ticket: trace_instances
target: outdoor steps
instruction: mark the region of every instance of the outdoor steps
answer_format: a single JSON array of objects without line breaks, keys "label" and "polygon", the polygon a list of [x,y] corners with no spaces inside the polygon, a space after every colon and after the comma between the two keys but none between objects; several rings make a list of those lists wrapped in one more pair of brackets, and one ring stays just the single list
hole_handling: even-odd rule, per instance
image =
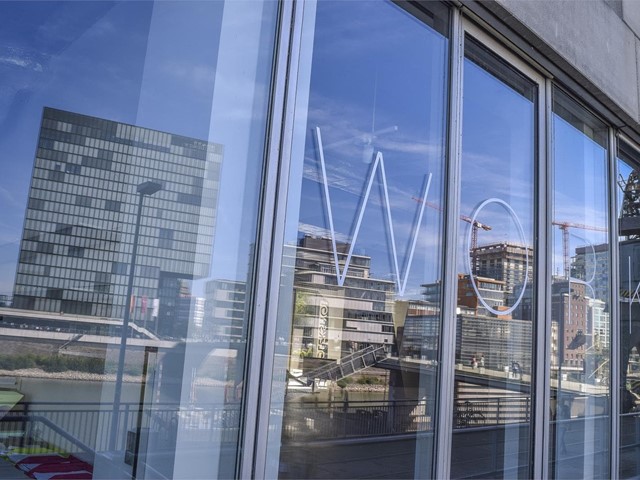
[{"label": "outdoor steps", "polygon": [[354,374],[367,368],[374,366],[380,361],[387,357],[384,346],[370,346],[342,358],[335,363],[328,364],[308,372],[303,377],[307,378],[307,385],[311,385],[316,380],[329,380],[336,381]]}]

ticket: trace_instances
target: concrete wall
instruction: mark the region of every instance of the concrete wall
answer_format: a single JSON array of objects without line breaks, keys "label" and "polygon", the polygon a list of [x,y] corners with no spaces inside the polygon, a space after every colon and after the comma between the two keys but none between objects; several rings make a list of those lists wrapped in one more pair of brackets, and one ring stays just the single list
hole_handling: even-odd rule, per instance
[{"label": "concrete wall", "polygon": [[495,0],[484,5],[510,27],[518,32],[536,50],[557,65],[636,130],[640,132],[640,84],[640,0]]}]

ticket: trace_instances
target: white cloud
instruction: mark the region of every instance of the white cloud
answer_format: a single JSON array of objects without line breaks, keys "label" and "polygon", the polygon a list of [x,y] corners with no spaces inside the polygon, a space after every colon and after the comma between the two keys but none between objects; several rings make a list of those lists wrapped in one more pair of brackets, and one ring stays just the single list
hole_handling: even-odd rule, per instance
[{"label": "white cloud", "polygon": [[36,59],[34,54],[23,49],[13,48],[4,48],[5,52],[0,53],[0,64],[16,67],[37,72],[42,72],[44,69],[42,63]]}]

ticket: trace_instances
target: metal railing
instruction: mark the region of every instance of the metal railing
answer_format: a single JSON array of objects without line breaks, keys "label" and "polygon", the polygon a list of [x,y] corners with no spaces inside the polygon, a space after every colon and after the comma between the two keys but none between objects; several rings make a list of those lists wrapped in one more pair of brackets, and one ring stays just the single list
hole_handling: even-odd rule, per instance
[{"label": "metal railing", "polygon": [[456,402],[454,406],[454,428],[466,428],[476,426],[495,425],[511,423],[528,423],[531,417],[531,399],[528,397],[496,397],[494,398],[468,399]]},{"label": "metal railing", "polygon": [[[98,403],[19,403],[0,420],[0,438],[10,439],[11,443],[21,446],[28,444],[44,446],[66,452],[73,452],[82,450],[103,451],[109,450],[110,429],[112,424],[113,409],[111,405]],[[143,412],[138,403],[123,403],[118,414],[118,434],[115,450],[122,451],[126,449],[127,433],[143,428],[148,436],[153,436],[154,444],[159,448],[165,446],[170,447],[175,440],[178,431],[188,431],[190,442],[236,442],[238,437],[239,416],[240,410],[238,404],[214,405],[198,404],[197,407],[180,407],[174,403],[146,405]]]},{"label": "metal railing", "polygon": [[[81,451],[91,454],[95,454],[94,448],[84,443],[58,426],[47,418],[39,415],[11,415],[0,419],[0,430],[4,433],[8,432],[14,435],[19,434],[18,446],[31,447],[38,446],[66,452]],[[40,430],[48,433],[47,438],[42,438],[39,434]]]},{"label": "metal railing", "polygon": [[387,435],[432,430],[432,414],[427,412],[427,406],[425,402],[405,402],[401,401],[385,402],[356,402],[350,403],[337,401],[312,404],[287,404],[284,411],[283,438],[287,441],[298,441],[312,439],[333,439],[355,437]]},{"label": "metal railing", "polygon": [[[292,441],[380,436],[433,431],[433,403],[424,401],[338,401],[333,402],[305,403],[286,402],[282,415],[283,440]],[[113,411],[110,405],[95,403],[21,403],[5,415],[0,424],[0,438],[13,437],[24,444],[31,442],[69,452],[83,450],[108,451]],[[116,424],[119,432],[115,449],[120,452],[126,449],[127,433],[143,430],[157,448],[172,448],[179,430],[188,433],[189,443],[233,443],[237,441],[240,422],[239,404],[216,404],[181,407],[175,404],[148,404],[142,412],[138,403],[126,403],[121,406]],[[529,422],[531,411],[530,399],[526,397],[467,399],[454,405],[454,428],[463,429]]]},{"label": "metal railing", "polygon": [[[430,432],[433,428],[433,405],[423,400],[418,402],[414,401],[358,401],[350,403],[341,401],[306,404],[286,404],[284,412],[283,437],[290,441],[329,439],[385,435],[395,435],[416,432]],[[476,427],[486,427],[529,422],[531,417],[531,403],[529,397],[498,397],[494,398],[471,399],[454,403],[454,429],[466,429]]]}]

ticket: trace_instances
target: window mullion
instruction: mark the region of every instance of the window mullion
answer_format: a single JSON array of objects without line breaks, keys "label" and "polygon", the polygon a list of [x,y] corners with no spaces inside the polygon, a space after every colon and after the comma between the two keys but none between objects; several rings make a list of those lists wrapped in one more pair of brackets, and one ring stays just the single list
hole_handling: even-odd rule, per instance
[{"label": "window mullion", "polygon": [[459,231],[460,192],[462,133],[462,76],[464,56],[464,30],[459,9],[452,9],[452,21],[450,59],[450,76],[448,145],[447,180],[447,203],[445,209],[445,238],[443,251],[444,279],[442,293],[442,313],[440,375],[438,394],[438,412],[436,423],[434,478],[450,478],[450,469],[453,423],[453,401],[454,395],[456,322],[446,319],[455,319],[457,304],[457,250]]},{"label": "window mullion", "polygon": [[268,437],[270,380],[273,372],[275,340],[278,279],[280,271],[278,261],[272,262],[272,258],[279,258],[280,254],[272,255],[282,250],[282,231],[284,227],[284,202],[277,204],[277,198],[287,198],[279,191],[286,187],[286,177],[288,170],[289,151],[286,147],[286,125],[290,125],[293,109],[285,110],[291,82],[287,80],[290,61],[295,63],[297,55],[292,46],[296,45],[295,35],[301,29],[290,29],[295,19],[299,23],[302,8],[294,8],[293,0],[284,0],[280,7],[279,31],[274,66],[267,155],[262,196],[262,206],[259,235],[255,255],[256,268],[250,330],[248,337],[248,349],[245,402],[243,406],[242,447],[238,462],[238,478],[264,478]]},{"label": "window mullion", "polygon": [[618,175],[617,162],[617,141],[614,129],[609,127],[609,201],[610,213],[609,217],[610,223],[609,227],[610,235],[610,286],[611,290],[610,329],[610,353],[609,357],[610,371],[610,418],[611,422],[610,453],[610,478],[618,478],[619,470],[620,420],[619,415],[620,411],[620,350],[621,346],[619,300],[620,285],[619,244],[619,228],[616,195],[618,187],[617,182]]}]

